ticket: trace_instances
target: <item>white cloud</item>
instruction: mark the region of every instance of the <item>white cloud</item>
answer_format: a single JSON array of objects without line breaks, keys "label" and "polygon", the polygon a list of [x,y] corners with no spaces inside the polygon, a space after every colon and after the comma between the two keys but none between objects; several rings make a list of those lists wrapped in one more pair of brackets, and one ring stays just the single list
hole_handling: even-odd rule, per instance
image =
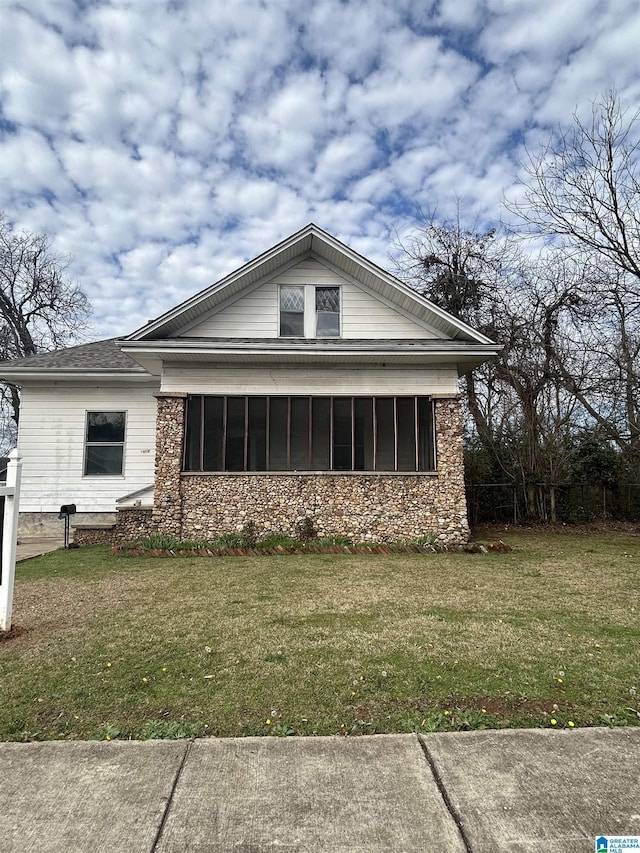
[{"label": "white cloud", "polygon": [[434,0],[428,4],[414,0],[323,0],[304,6],[293,0],[265,3],[260,0],[189,0],[163,5],[154,0],[104,0],[80,4],[71,0],[32,0],[27,4],[4,4],[0,43],[0,204],[18,225],[49,232],[59,249],[74,256],[71,272],[94,302],[96,335],[122,334],[211,282],[312,220],[387,267],[393,229],[406,229],[419,209],[449,212],[456,196],[491,221],[499,217],[503,191],[513,192],[524,140],[532,146],[613,84],[633,106],[640,98],[637,64],[640,16],[635,0],[559,0],[543,5],[537,0]]}]

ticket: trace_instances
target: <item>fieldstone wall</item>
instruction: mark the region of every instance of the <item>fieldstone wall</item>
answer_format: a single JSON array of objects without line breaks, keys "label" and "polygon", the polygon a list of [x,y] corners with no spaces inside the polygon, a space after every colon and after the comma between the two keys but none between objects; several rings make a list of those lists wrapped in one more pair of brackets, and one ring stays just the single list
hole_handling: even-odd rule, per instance
[{"label": "fieldstone wall", "polygon": [[248,521],[254,521],[263,532],[294,533],[298,523],[307,516],[312,518],[319,534],[343,535],[366,541],[392,541],[435,533],[440,544],[466,543],[469,534],[466,511],[462,446],[462,423],[459,400],[436,400],[436,423],[438,472],[434,474],[341,474],[333,473],[311,474],[215,474],[181,473],[184,424],[184,398],[158,397],[158,407],[155,500],[153,524],[156,531],[186,539],[207,539],[239,529]]},{"label": "fieldstone wall", "polygon": [[80,525],[71,529],[71,535],[72,542],[74,546],[103,545],[113,545],[120,541],[117,535],[117,531],[115,523],[111,525],[95,526],[88,526]]},{"label": "fieldstone wall", "polygon": [[153,507],[123,507],[118,509],[116,524],[116,539],[118,543],[134,541],[133,540],[150,536],[156,530],[153,519]]},{"label": "fieldstone wall", "polygon": [[182,522],[181,479],[185,417],[185,405],[186,395],[176,394],[157,395],[158,405],[157,412],[153,524],[155,532],[181,537]]},{"label": "fieldstone wall", "polygon": [[74,545],[111,545],[127,543],[139,538],[148,537],[155,529],[153,521],[153,507],[125,507],[118,510],[113,524],[95,522],[87,524],[71,525],[72,539]]}]

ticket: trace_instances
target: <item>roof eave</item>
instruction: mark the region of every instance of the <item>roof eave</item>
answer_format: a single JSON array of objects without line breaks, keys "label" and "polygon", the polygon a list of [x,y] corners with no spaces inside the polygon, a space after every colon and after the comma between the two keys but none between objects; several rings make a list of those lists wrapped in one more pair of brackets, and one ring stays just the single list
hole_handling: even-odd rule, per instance
[{"label": "roof eave", "polygon": [[19,384],[28,381],[48,381],[65,380],[80,381],[87,380],[114,381],[148,382],[153,378],[145,369],[128,371],[124,370],[119,371],[107,370],[98,370],[68,369],[64,370],[54,369],[41,370],[32,371],[6,371],[0,374],[0,381]]},{"label": "roof eave", "polygon": [[422,347],[416,346],[408,347],[361,346],[347,349],[343,347],[320,349],[297,346],[265,347],[239,346],[208,346],[193,341],[186,345],[184,341],[165,341],[161,342],[130,342],[122,345],[123,350],[140,364],[151,374],[158,376],[162,374],[165,364],[203,367],[209,367],[213,364],[246,364],[347,365],[384,364],[385,366],[410,364],[427,366],[447,364],[455,367],[459,375],[463,375],[484,362],[497,356],[499,349],[495,344],[491,345],[447,342],[440,346]]}]

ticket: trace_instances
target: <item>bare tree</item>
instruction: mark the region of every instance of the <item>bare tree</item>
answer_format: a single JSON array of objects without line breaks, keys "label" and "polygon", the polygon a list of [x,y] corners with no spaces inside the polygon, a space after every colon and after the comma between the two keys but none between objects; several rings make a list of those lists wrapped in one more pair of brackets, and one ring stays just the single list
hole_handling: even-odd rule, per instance
[{"label": "bare tree", "polygon": [[[66,346],[76,341],[86,325],[90,310],[88,299],[81,289],[65,277],[69,259],[55,252],[47,235],[15,230],[4,216],[0,216],[0,360],[14,359]],[[17,424],[19,415],[19,392],[15,386],[8,384],[1,390],[5,414]]]},{"label": "bare tree", "polygon": [[[412,287],[437,305],[490,337],[502,342],[498,331],[506,270],[513,266],[516,258],[514,244],[500,236],[495,229],[481,228],[478,220],[469,228],[462,225],[461,202],[457,199],[455,217],[439,221],[436,212],[429,213],[416,231],[403,240],[395,239],[397,273]],[[495,421],[504,419],[503,390],[497,382],[493,365],[477,370],[463,378],[463,398],[479,439],[486,452],[495,459],[499,459],[495,444],[502,430]]]},{"label": "bare tree", "polygon": [[582,326],[576,329],[572,348],[556,359],[556,370],[566,388],[625,454],[638,458],[640,453],[640,111],[625,109],[614,91],[610,91],[599,101],[593,103],[590,121],[584,122],[575,114],[570,129],[556,133],[540,151],[529,155],[524,167],[528,178],[522,202],[506,205],[518,217],[525,234],[555,238],[565,253],[581,257],[590,268],[585,277],[590,289],[590,311],[584,313]]},{"label": "bare tree", "polygon": [[518,486],[527,515],[556,518],[556,488],[567,479],[569,467],[570,436],[580,404],[559,380],[556,365],[571,344],[566,332],[573,329],[576,315],[584,303],[582,267],[561,252],[545,251],[540,257],[522,256],[513,240],[495,230],[463,229],[459,219],[440,223],[432,217],[404,244],[400,272],[410,284],[436,303],[504,345],[499,358],[462,378],[463,396],[471,424],[468,447],[480,444],[484,456],[496,476]]},{"label": "bare tree", "polygon": [[504,271],[514,259],[514,244],[499,236],[495,228],[486,229],[481,227],[477,218],[471,227],[465,227],[461,220],[461,203],[458,199],[454,218],[439,220],[435,211],[427,215],[419,228],[403,240],[396,238],[395,248],[401,252],[396,259],[398,275],[409,281],[412,287],[438,305],[469,324],[490,334],[490,314],[486,310],[495,300],[495,292]]},{"label": "bare tree", "polygon": [[572,245],[596,254],[617,268],[640,280],[640,111],[631,112],[623,107],[615,91],[611,90],[598,102],[593,102],[590,122],[585,123],[574,113],[572,126],[553,135],[539,151],[529,154],[523,165],[527,176],[523,201],[505,204],[534,235],[555,235],[566,238],[564,245]]}]

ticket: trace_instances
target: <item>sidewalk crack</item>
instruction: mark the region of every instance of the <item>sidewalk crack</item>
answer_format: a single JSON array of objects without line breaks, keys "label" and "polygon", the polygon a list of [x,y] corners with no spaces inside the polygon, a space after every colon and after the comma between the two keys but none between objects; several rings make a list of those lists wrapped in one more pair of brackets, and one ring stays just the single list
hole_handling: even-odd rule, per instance
[{"label": "sidewalk crack", "polygon": [[188,757],[194,742],[192,738],[188,743],[174,779],[170,793],[166,803],[163,815],[151,848],[150,853],[155,852],[162,836],[164,829],[173,801],[175,793]]},{"label": "sidewalk crack", "polygon": [[441,775],[431,754],[427,746],[422,737],[418,734],[418,739],[423,753],[431,771],[443,801],[456,826],[467,853],[473,853],[473,849],[465,831],[461,815],[454,805],[450,798]]}]

